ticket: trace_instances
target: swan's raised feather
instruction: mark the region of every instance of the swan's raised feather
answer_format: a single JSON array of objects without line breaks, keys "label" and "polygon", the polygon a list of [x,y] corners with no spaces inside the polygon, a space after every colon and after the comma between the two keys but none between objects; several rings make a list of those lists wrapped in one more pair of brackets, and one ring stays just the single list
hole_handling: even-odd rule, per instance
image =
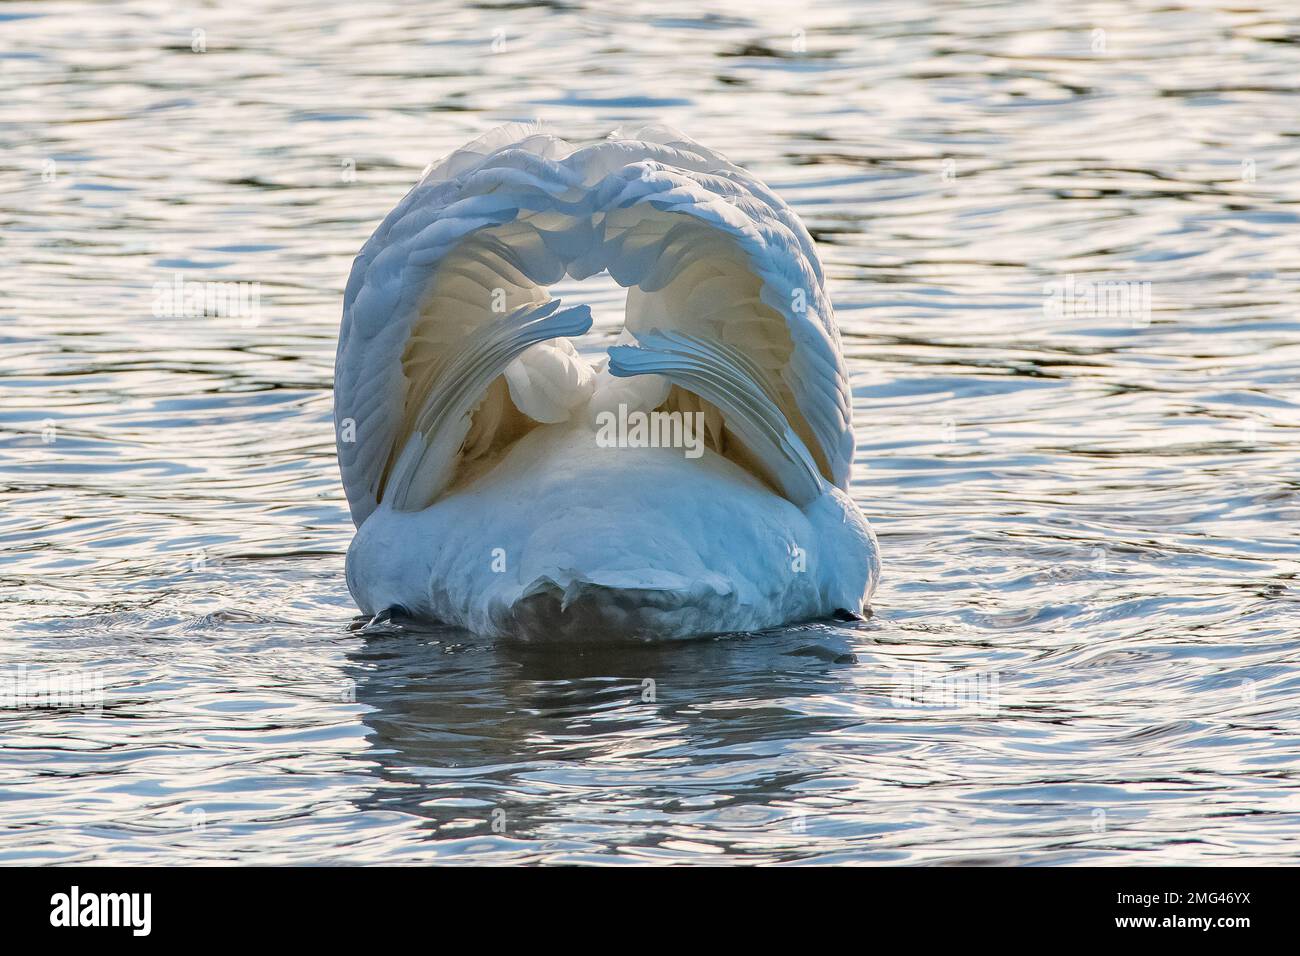
[{"label": "swan's raised feather", "polygon": [[[359,536],[349,554],[349,584],[365,611],[385,601],[486,632],[516,632],[532,617],[626,624],[645,633],[673,633],[764,626],[861,606],[877,576],[874,538],[846,494],[853,447],[849,390],[830,304],[811,239],[790,209],[752,175],[678,133],[658,126],[580,149],[517,123],[494,131],[434,165],[380,225],[356,259],[346,291],[335,384],[340,468]],[[663,411],[702,412],[708,424],[709,454],[697,463],[677,450],[594,449],[591,417],[601,409],[639,402]],[[585,309],[557,311],[545,288],[566,275],[581,279],[605,270],[629,291],[624,325],[632,341],[615,349],[607,372],[591,368],[566,341],[591,325]],[[655,545],[626,538],[618,547],[561,546],[555,535],[612,539],[641,525],[700,519],[708,511],[718,540],[702,542],[683,534]],[[729,481],[759,539],[751,571],[723,558],[728,540],[744,530],[700,495],[721,494]],[[823,519],[856,526],[838,555],[823,554],[816,574],[797,560],[824,530],[813,525]],[[518,493],[532,499],[515,530],[484,518]],[[552,479],[561,472],[575,479],[567,493],[585,501],[581,515],[559,498],[566,490]],[[489,571],[473,534],[506,557]],[[656,487],[628,489],[643,481],[638,472],[654,471]],[[471,549],[454,568],[448,548]]]}]

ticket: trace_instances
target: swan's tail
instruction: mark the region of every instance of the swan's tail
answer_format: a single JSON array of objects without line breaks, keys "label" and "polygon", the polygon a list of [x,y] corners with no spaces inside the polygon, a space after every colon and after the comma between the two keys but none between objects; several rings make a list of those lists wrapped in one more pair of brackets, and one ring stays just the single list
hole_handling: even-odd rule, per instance
[{"label": "swan's tail", "polygon": [[561,301],[555,298],[540,306],[527,306],[473,329],[455,352],[442,363],[426,389],[407,442],[391,467],[383,495],[384,502],[399,511],[416,511],[428,506],[451,481],[459,461],[458,454],[470,432],[474,409],[483,399],[488,387],[507,370],[512,361],[538,342],[584,334],[593,325],[590,310],[584,305],[557,311]]},{"label": "swan's tail", "polygon": [[654,330],[636,333],[638,346],[615,346],[610,349],[609,373],[621,378],[655,373],[715,405],[721,412],[731,433],[738,438],[749,454],[750,461],[784,497],[802,508],[818,498],[827,485],[806,445],[794,431],[773,397],[773,390],[764,372],[740,351],[718,341],[709,341],[683,332]]}]

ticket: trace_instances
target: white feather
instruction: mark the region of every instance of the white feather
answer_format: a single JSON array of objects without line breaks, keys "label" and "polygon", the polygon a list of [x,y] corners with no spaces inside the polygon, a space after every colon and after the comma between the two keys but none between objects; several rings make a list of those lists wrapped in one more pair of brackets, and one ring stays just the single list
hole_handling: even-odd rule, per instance
[{"label": "white feather", "polygon": [[[578,618],[671,633],[771,625],[863,604],[875,582],[875,538],[846,494],[853,448],[850,395],[833,314],[811,238],[792,211],[754,176],[679,133],[661,126],[577,148],[534,127],[514,124],[493,131],[431,166],[357,255],[347,288],[335,370],[340,470],[359,533],[349,554],[349,584],[364,610],[379,610],[384,602],[488,632],[518,631],[531,614],[564,631]],[[579,279],[605,271],[628,289],[625,327],[636,346],[615,348],[609,368],[596,373],[564,337],[581,333],[573,313],[550,314],[546,287],[566,276]],[[708,454],[690,460],[674,449],[601,449],[594,442],[594,420],[615,410],[701,412],[707,424]],[[469,547],[491,535],[528,570],[518,574],[449,565],[450,543]],[[820,549],[819,538],[845,546],[842,554],[822,556],[817,574],[776,572],[798,540]],[[749,568],[723,552],[741,539],[750,542]],[[513,512],[506,495],[523,496],[527,510]],[[705,520],[714,522],[688,533],[683,524]],[[816,523],[849,527],[848,537]]]}]

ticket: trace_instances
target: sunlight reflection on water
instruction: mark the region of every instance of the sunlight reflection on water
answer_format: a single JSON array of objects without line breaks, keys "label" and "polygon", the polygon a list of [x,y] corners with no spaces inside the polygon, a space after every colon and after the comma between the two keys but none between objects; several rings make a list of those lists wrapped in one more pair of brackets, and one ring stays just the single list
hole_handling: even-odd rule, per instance
[{"label": "sunlight reflection on water", "polygon": [[[1295,28],[1280,12],[1144,3],[732,5],[706,16],[690,3],[540,6],[248,3],[236,12],[160,3],[8,5],[0,19],[0,171],[5,295],[0,300],[0,672],[93,673],[105,682],[103,709],[0,708],[0,861],[146,862],[619,861],[1122,862],[1294,861],[1298,833],[1297,427],[1300,423]],[[341,563],[351,530],[334,463],[330,384],[342,289],[352,254],[429,161],[498,122],[541,117],[570,140],[665,120],[758,172],[796,208],[820,243],[853,377],[859,441],[854,493],[879,532],[885,572],[871,621],[657,647],[520,650],[434,629],[355,631]],[[176,281],[258,282],[258,315],[155,318],[156,285]],[[1048,310],[1045,293],[1068,281],[1137,283],[1150,308]],[[610,281],[556,289],[592,304],[607,336],[621,309]]]}]

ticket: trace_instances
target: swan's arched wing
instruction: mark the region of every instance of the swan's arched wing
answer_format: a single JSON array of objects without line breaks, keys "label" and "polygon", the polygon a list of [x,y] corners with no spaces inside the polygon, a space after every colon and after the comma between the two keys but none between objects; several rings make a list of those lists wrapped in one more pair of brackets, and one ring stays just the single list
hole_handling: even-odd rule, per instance
[{"label": "swan's arched wing", "polygon": [[632,333],[673,330],[738,349],[766,374],[764,384],[831,484],[847,487],[853,453],[851,393],[840,349],[840,340],[819,259],[807,230],[784,202],[748,172],[665,127],[652,127],[637,134],[704,159],[702,170],[650,157],[619,173],[606,222],[606,255],[610,273],[629,289],[626,326]]},{"label": "swan's arched wing", "polygon": [[[442,483],[406,476],[400,488],[419,492],[399,505],[413,510],[428,504],[450,477],[452,461],[466,448],[487,454],[493,431],[522,427],[507,388],[493,386],[506,367],[465,369],[468,347],[480,347],[510,362],[519,352],[476,333],[513,315],[518,326],[549,299],[543,286],[563,276],[564,264],[530,226],[514,228],[522,208],[549,209],[572,185],[572,175],[549,159],[559,142],[519,123],[494,131],[430,167],[419,182],[387,216],[356,257],[346,289],[335,376],[336,435],[342,479],[354,520],[359,526],[383,498],[391,475],[404,454],[426,460],[431,450],[449,458],[438,466]],[[420,431],[438,391],[466,385],[446,376],[459,370],[470,375],[471,407],[459,420],[440,419],[450,430],[435,436]],[[588,315],[585,324],[559,323],[554,335],[577,335],[591,324]],[[427,446],[419,453],[407,450],[414,437]]]},{"label": "swan's arched wing", "polygon": [[[434,165],[382,223],[357,257],[346,290],[336,369],[336,413],[340,466],[353,517],[358,524],[384,499],[408,510],[425,506],[445,487],[458,460],[491,453],[539,418],[553,417],[556,390],[536,375],[582,376],[569,359],[536,360],[518,347],[546,350],[545,337],[577,334],[585,320],[571,312],[537,318],[548,297],[544,287],[568,274],[580,279],[606,269],[628,289],[627,328],[636,336],[677,333],[675,349],[690,341],[691,363],[736,354],[752,372],[755,421],[784,417],[792,434],[772,445],[789,450],[792,482],[810,458],[823,479],[845,487],[853,448],[850,395],[822,272],[809,234],[785,204],[750,174],[676,132],[656,126],[577,150],[556,138],[517,124],[493,131]],[[655,363],[624,363],[622,374],[639,374]],[[437,393],[452,389],[457,401],[439,399]],[[539,386],[535,397],[520,391]]]}]

